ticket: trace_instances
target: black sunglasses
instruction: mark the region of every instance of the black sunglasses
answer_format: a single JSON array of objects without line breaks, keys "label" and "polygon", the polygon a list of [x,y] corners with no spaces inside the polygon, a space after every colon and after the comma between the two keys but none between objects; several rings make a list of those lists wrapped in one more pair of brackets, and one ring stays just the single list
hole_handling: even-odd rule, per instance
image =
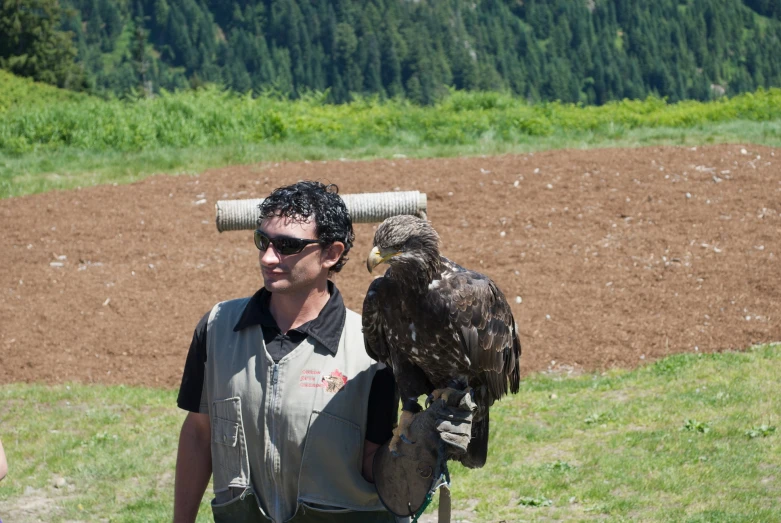
[{"label": "black sunglasses", "polygon": [[273,245],[278,253],[282,255],[291,255],[299,253],[308,245],[313,244],[322,244],[326,242],[318,239],[305,239],[282,237],[271,238],[261,231],[257,229],[254,233],[254,238],[255,246],[261,251],[266,251],[270,245]]}]

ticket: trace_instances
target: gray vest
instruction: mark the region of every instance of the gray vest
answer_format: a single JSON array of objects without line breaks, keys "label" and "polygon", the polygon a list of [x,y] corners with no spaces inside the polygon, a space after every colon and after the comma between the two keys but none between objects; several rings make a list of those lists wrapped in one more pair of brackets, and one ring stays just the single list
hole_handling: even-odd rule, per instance
[{"label": "gray vest", "polygon": [[[217,499],[231,492],[244,492],[238,505],[236,499],[221,506],[213,503],[216,521],[220,507],[232,510],[231,520],[285,522],[308,511],[320,514],[332,512],[338,521],[351,512],[384,511],[373,484],[366,481],[361,474],[369,394],[373,378],[380,365],[369,358],[364,349],[360,315],[348,310],[338,349],[335,355],[310,336],[276,365],[266,351],[261,326],[252,326],[237,332],[233,331],[250,298],[218,303],[210,313],[207,330],[207,355],[204,390],[212,431],[213,488]],[[262,517],[250,519],[234,513],[240,506],[258,508]]]}]

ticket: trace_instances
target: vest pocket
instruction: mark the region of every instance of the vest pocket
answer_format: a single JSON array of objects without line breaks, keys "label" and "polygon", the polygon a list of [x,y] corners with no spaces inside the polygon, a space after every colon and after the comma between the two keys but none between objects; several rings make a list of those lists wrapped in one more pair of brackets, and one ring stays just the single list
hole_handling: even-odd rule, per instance
[{"label": "vest pocket", "polygon": [[239,423],[219,418],[215,418],[215,422],[213,425],[213,441],[218,444],[225,445],[231,447],[235,447],[238,440],[238,435]]},{"label": "vest pocket", "polygon": [[217,504],[214,499],[211,504],[214,519],[215,523],[271,523],[271,519],[265,516],[260,509],[254,493],[250,488],[242,494],[226,502]]},{"label": "vest pocket", "polygon": [[314,411],[311,416],[310,423],[302,458],[301,470],[299,478],[299,503],[305,503],[319,511],[344,509],[353,510],[382,509],[374,485],[367,482],[361,475],[363,448],[364,444],[359,426],[351,421],[324,412]]},{"label": "vest pocket", "polygon": [[211,415],[213,480],[215,493],[230,487],[249,487],[249,466],[241,414],[241,405],[239,397],[222,400],[212,402],[212,417]]}]

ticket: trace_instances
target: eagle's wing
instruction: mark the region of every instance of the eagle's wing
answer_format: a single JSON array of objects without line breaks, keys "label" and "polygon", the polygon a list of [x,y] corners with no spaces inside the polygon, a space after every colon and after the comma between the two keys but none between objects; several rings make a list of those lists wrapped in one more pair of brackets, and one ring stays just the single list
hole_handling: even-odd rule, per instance
[{"label": "eagle's wing", "polygon": [[[417,404],[417,399],[420,395],[429,393],[434,388],[423,369],[409,359],[404,352],[390,345],[388,337],[394,335],[388,316],[392,316],[399,304],[399,288],[391,279],[382,277],[374,280],[370,286],[364,301],[362,315],[362,321],[365,349],[369,356],[391,368],[405,410],[417,411],[410,405]],[[402,332],[401,328],[395,332]]]},{"label": "eagle's wing", "polygon": [[460,339],[462,351],[470,360],[470,369],[487,388],[488,398],[488,405],[508,392],[508,387],[514,393],[518,391],[520,378],[519,362],[521,354],[521,348],[512,311],[503,294],[491,279],[482,274],[465,269],[443,258],[443,272],[441,281],[436,290],[447,310],[450,322]]},{"label": "eagle's wing", "polygon": [[364,338],[364,343],[367,354],[375,360],[390,366],[391,362],[390,350],[387,344],[381,308],[381,297],[387,294],[389,284],[385,278],[377,278],[370,285],[363,303],[362,316],[362,323]]},{"label": "eagle's wing", "polygon": [[509,391],[516,393],[519,389],[520,373],[519,364],[521,348],[512,311],[503,294],[491,279],[482,274],[465,269],[442,257],[442,268],[441,279],[431,286],[428,298],[447,315],[451,335],[459,340],[455,349],[462,354],[460,360],[468,360],[470,386],[473,386],[475,402],[479,407],[472,424],[472,436],[466,454],[459,459],[468,468],[480,468],[486,463],[489,434],[489,406]]}]

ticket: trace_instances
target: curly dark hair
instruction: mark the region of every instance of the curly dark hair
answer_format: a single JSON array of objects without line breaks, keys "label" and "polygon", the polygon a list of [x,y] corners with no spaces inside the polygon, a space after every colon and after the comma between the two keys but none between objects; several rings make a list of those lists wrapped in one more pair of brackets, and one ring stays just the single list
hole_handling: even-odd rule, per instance
[{"label": "curly dark hair", "polygon": [[343,243],[345,247],[344,253],[336,264],[328,271],[334,273],[339,272],[348,260],[347,255],[353,244],[355,237],[351,217],[343,200],[338,194],[338,187],[334,184],[327,185],[316,181],[300,181],[294,184],[275,189],[260,205],[260,215],[257,221],[258,228],[264,219],[275,217],[285,217],[303,221],[314,218],[317,238],[325,242],[326,246],[338,241]]}]

